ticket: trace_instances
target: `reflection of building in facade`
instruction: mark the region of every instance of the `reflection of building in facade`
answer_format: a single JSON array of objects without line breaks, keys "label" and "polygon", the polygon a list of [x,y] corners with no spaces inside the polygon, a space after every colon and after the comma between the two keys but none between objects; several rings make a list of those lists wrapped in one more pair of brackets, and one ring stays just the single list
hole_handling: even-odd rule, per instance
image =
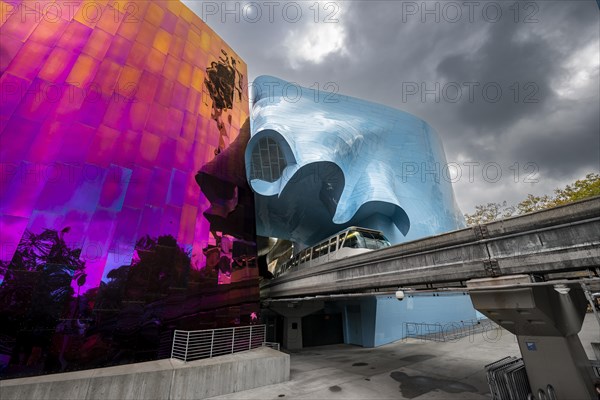
[{"label": "reflection of building in facade", "polygon": [[248,106],[242,99],[241,88],[247,85],[246,65],[211,29],[179,1],[152,2],[131,0],[120,10],[119,3],[66,1],[2,3],[1,79],[0,156],[2,165],[0,215],[2,242],[0,273],[0,373],[6,377],[119,364],[168,356],[172,329],[196,329],[250,323],[258,311],[258,299],[253,198],[245,179],[243,155],[249,137]]},{"label": "reflection of building in facade", "polygon": [[253,82],[254,95],[252,109],[252,136],[246,151],[246,168],[251,187],[256,192],[257,230],[258,235],[289,239],[304,245],[311,245],[326,237],[352,225],[382,230],[393,244],[457,229],[464,226],[463,218],[455,202],[441,142],[437,135],[427,123],[407,113],[358,99],[300,87],[273,77],[263,76]]}]

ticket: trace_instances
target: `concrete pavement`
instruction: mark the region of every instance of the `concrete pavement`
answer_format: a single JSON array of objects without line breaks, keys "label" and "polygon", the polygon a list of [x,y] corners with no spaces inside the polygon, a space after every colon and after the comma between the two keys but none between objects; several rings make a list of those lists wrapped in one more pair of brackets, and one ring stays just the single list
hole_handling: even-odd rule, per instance
[{"label": "concrete pavement", "polygon": [[[502,328],[482,333],[478,333],[449,342],[432,342],[415,339],[407,339],[376,348],[365,348],[348,345],[335,345],[307,348],[291,354],[291,368],[290,381],[278,384],[212,398],[217,399],[387,399],[449,399],[466,400],[491,399],[483,366],[506,356],[521,357],[515,336]],[[595,358],[590,341],[600,342],[600,329],[593,314],[587,313],[580,336],[589,359]]]}]

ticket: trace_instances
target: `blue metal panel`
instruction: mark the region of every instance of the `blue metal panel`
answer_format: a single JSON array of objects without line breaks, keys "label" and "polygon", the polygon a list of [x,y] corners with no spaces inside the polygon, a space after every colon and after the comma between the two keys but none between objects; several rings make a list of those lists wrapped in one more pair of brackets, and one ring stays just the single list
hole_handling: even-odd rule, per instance
[{"label": "blue metal panel", "polygon": [[404,327],[405,322],[439,324],[446,330],[452,330],[451,324],[476,319],[476,313],[469,296],[462,294],[444,294],[436,296],[430,295],[415,295],[411,297],[406,297],[403,301],[399,301],[393,296],[377,296],[377,318],[375,330],[375,347],[405,338],[406,333]]},{"label": "blue metal panel", "polygon": [[348,344],[359,345],[365,347],[374,347],[375,328],[376,324],[377,306],[377,302],[375,297],[368,297],[357,300],[340,303],[344,311],[344,343]]},{"label": "blue metal panel", "polygon": [[365,347],[375,347],[406,338],[405,322],[416,323],[440,324],[445,332],[450,332],[455,328],[461,326],[461,321],[471,321],[477,319],[476,312],[468,295],[460,293],[438,295],[426,294],[419,294],[408,296],[402,301],[398,301],[394,296],[375,296],[352,300],[340,301],[335,303],[343,310],[344,343],[358,345]]},{"label": "blue metal panel", "polygon": [[[257,231],[259,235],[290,239],[304,245],[310,245],[349,226],[355,225],[382,230],[394,244],[464,227],[464,220],[454,198],[441,141],[435,131],[424,121],[408,113],[359,99],[340,95],[315,95],[315,91],[269,76],[261,76],[255,80],[251,114],[252,122],[252,136],[246,151],[246,172],[256,196]],[[267,143],[276,143],[271,152],[255,150],[261,142],[263,150]]]}]

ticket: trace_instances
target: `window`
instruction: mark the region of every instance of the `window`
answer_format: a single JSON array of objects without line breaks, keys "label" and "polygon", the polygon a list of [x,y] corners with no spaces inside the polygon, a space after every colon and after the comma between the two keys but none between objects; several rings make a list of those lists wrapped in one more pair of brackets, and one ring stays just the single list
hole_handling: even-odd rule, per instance
[{"label": "window", "polygon": [[302,251],[300,257],[300,264],[310,261],[311,257],[311,249],[309,248]]},{"label": "window", "polygon": [[362,231],[361,234],[364,240],[365,244],[365,248],[375,250],[391,246],[389,242],[382,234],[375,232],[366,232]]},{"label": "window", "polygon": [[280,147],[274,139],[267,137],[259,140],[252,150],[251,162],[252,168],[251,175],[251,179],[258,179],[270,182],[273,182],[277,180],[281,177],[283,171],[287,165],[282,151]]},{"label": "window", "polygon": [[359,236],[358,232],[352,232],[347,235],[347,236],[345,241],[343,247],[352,248],[359,248],[359,242],[358,238]]},{"label": "window", "polygon": [[329,252],[335,252],[336,250],[337,237],[335,237],[330,240],[329,248]]},{"label": "window", "polygon": [[319,245],[320,250],[320,254],[321,256],[326,255],[328,254],[329,246],[328,247],[328,242],[324,242]]}]

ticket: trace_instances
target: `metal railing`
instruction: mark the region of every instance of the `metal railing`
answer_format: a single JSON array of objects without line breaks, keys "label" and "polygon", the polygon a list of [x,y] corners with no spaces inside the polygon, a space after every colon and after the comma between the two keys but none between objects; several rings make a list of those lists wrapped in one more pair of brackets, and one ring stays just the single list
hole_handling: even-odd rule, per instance
[{"label": "metal railing", "polygon": [[250,326],[226,328],[192,331],[175,330],[174,334],[171,354],[171,358],[175,358],[184,361],[189,361],[229,354],[261,347],[265,341],[266,333],[266,325],[250,325]]},{"label": "metal railing", "polygon": [[479,320],[469,320],[444,324],[438,323],[428,323],[404,322],[404,337],[424,340],[429,341],[444,342],[457,340],[463,337],[471,336],[480,333],[488,332],[500,328],[497,324],[488,319],[483,319]]},{"label": "metal railing", "polygon": [[590,360],[594,374],[596,378],[600,379],[600,360]]},{"label": "metal railing", "polygon": [[[493,400],[527,400],[531,394],[531,389],[523,361],[521,358],[511,357],[507,357],[485,366],[486,374],[488,383]],[[555,390],[550,386],[552,394]]]},{"label": "metal railing", "polygon": [[276,342],[263,342],[263,344],[261,344],[265,347],[268,347],[279,351],[280,349],[280,344]]}]

